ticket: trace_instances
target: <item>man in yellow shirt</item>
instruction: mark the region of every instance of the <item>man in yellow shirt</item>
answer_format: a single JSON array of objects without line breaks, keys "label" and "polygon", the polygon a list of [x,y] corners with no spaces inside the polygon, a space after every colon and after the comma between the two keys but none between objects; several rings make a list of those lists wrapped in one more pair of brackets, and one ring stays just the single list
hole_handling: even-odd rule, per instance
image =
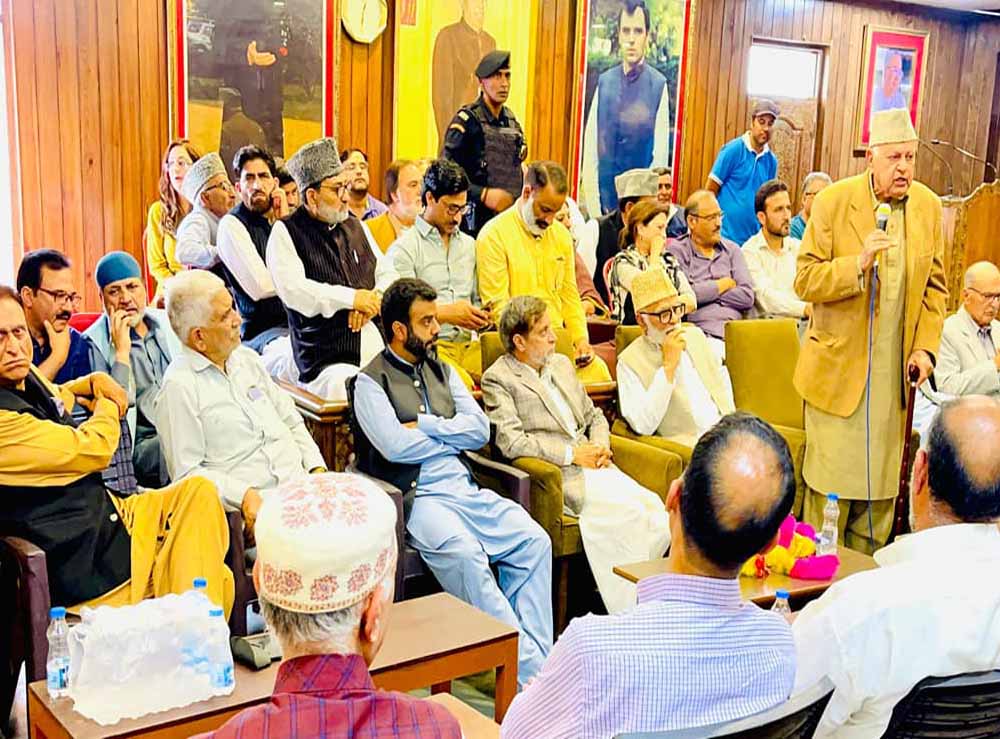
[{"label": "man in yellow shirt", "polygon": [[[105,373],[91,373],[56,388],[31,366],[31,339],[17,293],[0,284],[0,450],[0,535],[23,537],[45,551],[52,606],[125,605],[148,597],[188,591],[195,577],[205,577],[209,597],[229,614],[234,600],[233,575],[223,562],[229,543],[227,523],[215,486],[202,477],[191,477],[165,488],[123,498],[111,494],[104,484],[101,472],[107,467],[118,444],[122,418],[128,408],[127,394]],[[93,411],[90,418],[77,426],[69,414],[76,402]]]},{"label": "man in yellow shirt", "polygon": [[532,295],[545,301],[554,328],[566,330],[572,340],[578,378],[584,383],[611,381],[611,375],[605,362],[596,356],[589,343],[586,319],[575,276],[575,257],[571,234],[555,218],[567,197],[567,180],[565,170],[555,162],[541,161],[528,165],[521,199],[485,225],[477,238],[477,274],[482,304],[490,308],[492,315],[499,316],[510,298],[519,295]]}]

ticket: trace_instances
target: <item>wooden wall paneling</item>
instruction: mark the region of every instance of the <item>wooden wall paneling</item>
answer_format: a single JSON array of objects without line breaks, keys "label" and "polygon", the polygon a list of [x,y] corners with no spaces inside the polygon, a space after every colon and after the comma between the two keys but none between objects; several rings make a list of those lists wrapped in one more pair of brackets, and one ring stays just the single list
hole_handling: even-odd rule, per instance
[{"label": "wooden wall paneling", "polygon": [[[536,121],[551,121],[553,117],[553,107],[557,104],[553,95],[555,72],[555,65],[551,59],[544,59],[540,53],[536,59],[532,115]],[[539,3],[536,27],[536,35],[540,49],[545,48],[550,55],[555,43],[555,22],[558,0]],[[553,125],[532,125],[533,140],[527,142],[528,150],[528,158],[532,160],[546,158],[552,155]],[[513,80],[511,84],[526,84],[527,80]]]},{"label": "wooden wall paneling", "polygon": [[[142,181],[144,174],[141,169],[142,147],[153,145],[140,139],[139,114],[141,107],[141,82],[138,68],[139,26],[139,14],[135,1],[123,0],[118,5],[117,27],[118,37],[119,91],[121,104],[119,110],[119,134],[121,138],[121,153],[123,188],[123,197],[118,215],[126,226],[123,240],[127,240],[130,233],[140,234],[147,204],[142,198]],[[165,97],[167,93],[165,84],[160,92]],[[146,175],[156,177],[159,172]]]},{"label": "wooden wall paneling", "polygon": [[34,45],[37,109],[38,113],[37,128],[40,140],[38,149],[35,155],[39,157],[41,180],[39,194],[42,205],[40,241],[28,244],[26,250],[47,246],[55,248],[64,248],[62,187],[59,178],[62,173],[61,153],[59,146],[60,124],[58,102],[57,67],[52,53],[56,48],[54,6],[51,2],[35,3]]},{"label": "wooden wall paneling", "polygon": [[[126,229],[122,219],[111,217],[114,204],[122,203],[125,196],[123,188],[123,164],[122,134],[120,129],[121,107],[117,36],[117,12],[98,12],[99,0],[92,0],[91,7],[97,22],[98,79],[100,116],[97,125],[102,134],[100,138],[101,148],[97,164],[101,171],[103,187],[100,202],[107,215],[103,219],[102,237],[105,245],[126,243]],[[162,131],[168,130],[165,124]]]},{"label": "wooden wall paneling", "polygon": [[[575,4],[572,0],[558,0],[554,37],[554,52],[551,56],[554,82],[552,94],[553,106],[550,125],[552,141],[549,157],[558,162],[568,169],[570,167],[572,119],[572,105],[574,80],[573,67],[574,36]],[[545,57],[541,57],[542,64],[546,64]]]},{"label": "wooden wall paneling", "polygon": [[[34,20],[33,5],[21,3],[16,6],[14,0],[3,0],[4,24],[7,54],[8,110],[9,130],[11,139],[10,152],[13,208],[15,217],[14,230],[14,260],[19,261],[25,243],[30,243],[37,239],[36,228],[41,222],[41,203],[37,195],[40,190],[40,174],[37,158],[33,155],[37,150],[37,110],[34,77],[22,70],[31,70],[34,66]],[[22,152],[31,152],[31,156],[22,156]],[[31,198],[24,197],[25,192],[33,194]]]},{"label": "wooden wall paneling", "polygon": [[[94,0],[83,0],[78,17],[78,30],[80,41],[77,47],[78,55],[79,113],[82,124],[80,129],[81,197],[81,211],[82,223],[80,263],[87,265],[87,251],[103,248],[112,248],[104,238],[104,201],[106,190],[101,163],[101,115],[100,111],[102,90],[99,83],[98,55],[99,51],[97,8]],[[89,296],[88,304],[96,304],[99,297],[97,288],[88,270],[85,270],[85,295]]]}]

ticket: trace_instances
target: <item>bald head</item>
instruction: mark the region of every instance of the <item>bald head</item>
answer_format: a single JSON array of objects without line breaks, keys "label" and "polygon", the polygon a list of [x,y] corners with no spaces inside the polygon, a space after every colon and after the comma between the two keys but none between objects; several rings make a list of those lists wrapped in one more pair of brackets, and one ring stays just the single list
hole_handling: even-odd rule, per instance
[{"label": "bald head", "polygon": [[760,551],[772,540],[791,509],[795,491],[793,467],[787,443],[770,425],[755,416],[738,412],[726,416],[700,438],[693,451],[690,464],[685,472],[680,505],[684,537],[696,547],[703,558],[721,570],[734,573],[748,559]]},{"label": "bald head", "polygon": [[962,294],[962,300],[963,306],[972,319],[980,326],[987,326],[995,319],[1000,308],[1000,271],[993,263],[986,261],[981,261],[970,266],[965,273]]},{"label": "bald head", "polygon": [[927,465],[928,486],[935,503],[959,522],[974,523],[1000,520],[1000,401],[986,396],[967,396],[944,404],[928,432]]},{"label": "bald head", "polygon": [[694,192],[690,195],[685,204],[685,210],[688,214],[701,215],[718,210],[718,202],[715,194],[708,190],[701,189]]}]

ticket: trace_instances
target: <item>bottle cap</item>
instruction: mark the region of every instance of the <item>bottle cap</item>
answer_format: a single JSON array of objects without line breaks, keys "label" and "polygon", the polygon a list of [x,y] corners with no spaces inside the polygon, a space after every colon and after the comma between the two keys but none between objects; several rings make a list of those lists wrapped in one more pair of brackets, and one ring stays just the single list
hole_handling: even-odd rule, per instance
[{"label": "bottle cap", "polygon": [[789,599],[789,591],[782,589],[776,590],[776,598],[780,598]]},{"label": "bottle cap", "polygon": [[836,502],[840,499],[839,498],[838,494],[834,493],[829,493],[827,496],[828,501],[832,501]]},{"label": "bottle cap", "polygon": [[211,608],[209,611],[209,617],[222,617],[224,614],[223,609],[219,608]]},{"label": "bottle cap", "polygon": [[207,588],[207,579],[199,577],[193,580],[193,587],[196,589],[202,589]]},{"label": "bottle cap", "polygon": [[50,618],[53,619],[61,618],[65,618],[66,614],[66,607],[52,607],[50,610]]}]

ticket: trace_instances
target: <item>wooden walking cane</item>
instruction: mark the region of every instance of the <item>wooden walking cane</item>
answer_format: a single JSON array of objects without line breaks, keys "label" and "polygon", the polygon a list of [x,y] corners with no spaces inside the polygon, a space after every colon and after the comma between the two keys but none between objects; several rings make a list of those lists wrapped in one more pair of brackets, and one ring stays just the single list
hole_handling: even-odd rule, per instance
[{"label": "wooden walking cane", "polygon": [[908,391],[904,443],[900,468],[900,475],[898,493],[895,504],[894,524],[890,541],[908,531],[909,507],[910,467],[914,403],[919,375],[919,369],[911,365],[908,369]]}]

